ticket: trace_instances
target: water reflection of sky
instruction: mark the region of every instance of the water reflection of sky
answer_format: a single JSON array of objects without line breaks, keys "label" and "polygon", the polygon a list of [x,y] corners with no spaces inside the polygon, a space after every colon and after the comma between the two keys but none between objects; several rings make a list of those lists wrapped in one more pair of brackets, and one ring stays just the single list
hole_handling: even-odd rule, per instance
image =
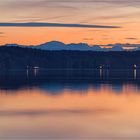
[{"label": "water reflection of sky", "polygon": [[50,84],[45,84],[37,87],[41,90],[46,91],[46,93],[56,94],[60,94],[64,92],[66,90],[76,91],[80,91],[80,93],[87,93],[85,92],[89,89],[92,89],[96,91],[100,91],[102,87],[107,88],[108,88],[114,91],[114,93],[121,93],[124,89],[125,87],[130,86],[131,88],[132,89],[136,91],[140,91],[140,85],[135,83],[120,83],[122,84],[116,83],[117,84],[101,83],[96,84],[88,83],[63,83],[59,84],[61,83],[56,84],[55,82],[55,84],[51,83],[52,84],[48,83]]},{"label": "water reflection of sky", "polygon": [[80,91],[80,93],[86,93],[87,90],[91,88],[92,89],[96,91],[98,91],[103,87],[110,88],[115,91],[113,92],[115,93],[119,93],[119,92],[121,93],[123,89],[124,86],[128,85],[135,90],[140,90],[139,85],[138,83],[138,85],[127,83],[126,85],[125,83],[119,84],[112,84],[112,85],[108,83],[107,84],[103,83],[105,84],[97,83],[99,84],[84,83],[80,84],[82,83],[47,83],[40,85],[40,84],[35,86],[35,85],[30,87],[28,86],[23,86],[22,88],[22,86],[16,89],[17,88],[11,89],[13,88],[2,88],[1,91],[7,91],[7,94],[13,93],[11,94],[17,93],[15,92],[19,90],[30,89],[38,89],[47,93],[45,94],[49,94],[48,93],[53,95],[53,94],[55,95],[63,93],[66,90],[77,91],[79,93],[78,91]]},{"label": "water reflection of sky", "polygon": [[0,138],[19,139],[43,139],[41,138],[50,139],[89,139],[122,139],[139,139],[140,137],[139,130],[140,132],[140,110],[139,112],[140,104],[140,96],[139,85],[134,84],[112,84],[104,83],[100,84],[82,83],[60,83],[56,84],[50,83],[37,86],[31,87],[22,88],[17,90],[0,90]]}]

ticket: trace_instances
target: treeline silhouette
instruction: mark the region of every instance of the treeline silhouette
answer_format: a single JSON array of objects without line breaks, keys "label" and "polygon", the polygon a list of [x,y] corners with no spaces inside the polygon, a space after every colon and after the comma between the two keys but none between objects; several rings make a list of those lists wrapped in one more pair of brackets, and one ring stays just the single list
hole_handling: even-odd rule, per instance
[{"label": "treeline silhouette", "polygon": [[131,51],[113,52],[102,52],[82,51],[49,51],[34,49],[30,48],[18,47],[0,46],[0,70],[22,69],[24,69],[38,67],[44,69],[84,69],[113,69],[129,69],[140,68],[140,51],[136,51],[130,52]]}]

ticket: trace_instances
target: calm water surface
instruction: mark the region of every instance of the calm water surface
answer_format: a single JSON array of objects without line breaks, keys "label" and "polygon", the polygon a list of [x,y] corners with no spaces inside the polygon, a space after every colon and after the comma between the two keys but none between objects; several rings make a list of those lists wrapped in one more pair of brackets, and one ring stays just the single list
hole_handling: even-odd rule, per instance
[{"label": "calm water surface", "polygon": [[[3,139],[52,139],[99,139],[120,140],[127,139],[131,140],[136,139],[140,139],[140,85],[138,81],[114,81],[116,82],[103,81],[97,82],[93,79],[92,81],[72,82],[74,81],[68,82],[50,82],[46,81],[40,82],[32,85],[30,80],[25,85],[24,83],[9,86],[1,84],[0,95],[0,140]],[[16,81],[16,83],[20,83],[22,81]]]}]

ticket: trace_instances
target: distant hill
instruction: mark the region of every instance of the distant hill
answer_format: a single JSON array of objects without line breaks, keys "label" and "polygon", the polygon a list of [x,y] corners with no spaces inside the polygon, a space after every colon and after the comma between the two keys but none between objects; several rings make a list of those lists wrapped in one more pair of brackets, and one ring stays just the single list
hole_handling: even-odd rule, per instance
[{"label": "distant hill", "polygon": [[55,41],[50,41],[52,42],[48,42],[40,45],[34,46],[28,46],[26,47],[37,49],[43,50],[58,51],[66,50],[79,51],[124,51],[121,45],[122,44],[116,44],[110,48],[102,48],[99,46],[98,45],[90,46],[88,44],[84,43],[77,43],[79,44],[73,43],[69,44],[65,44],[61,42]]},{"label": "distant hill", "polygon": [[56,41],[50,41],[52,42],[47,42],[43,44],[33,46],[32,44],[32,46],[13,44],[7,44],[4,46],[11,47],[25,47],[37,49],[41,50],[56,51],[60,51],[64,50],[71,51],[69,50],[74,51],[88,51],[107,52],[112,51],[110,52],[115,51],[124,51],[128,50],[135,51],[139,51],[140,49],[140,44],[118,44],[120,43],[114,44],[101,45],[89,45],[85,43],[76,43],[66,44],[62,42]]}]

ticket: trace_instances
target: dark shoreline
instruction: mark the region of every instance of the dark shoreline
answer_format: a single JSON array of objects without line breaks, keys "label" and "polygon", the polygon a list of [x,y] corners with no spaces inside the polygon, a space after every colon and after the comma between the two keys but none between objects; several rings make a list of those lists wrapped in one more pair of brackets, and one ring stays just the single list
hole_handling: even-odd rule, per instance
[{"label": "dark shoreline", "polygon": [[3,71],[15,69],[31,69],[38,68],[48,70],[57,70],[64,70],[62,69],[71,70],[69,69],[76,70],[87,70],[92,69],[90,70],[97,69],[140,69],[140,51],[131,51],[111,52],[103,52],[83,51],[47,51],[34,49],[30,48],[16,47],[11,47],[3,46],[1,47],[0,48],[0,70]]},{"label": "dark shoreline", "polygon": [[68,71],[64,70],[66,71],[59,70],[61,71],[55,70],[56,71],[48,70],[41,70],[39,69],[29,70],[25,69],[27,70],[17,71],[6,71],[0,72],[0,89],[13,90],[23,88],[34,87],[38,87],[42,85],[61,85],[63,86],[71,84],[75,85],[80,84],[96,85],[99,84],[113,84],[118,85],[129,84],[140,85],[140,70],[133,69],[117,71],[116,70],[100,69],[84,71]]}]

